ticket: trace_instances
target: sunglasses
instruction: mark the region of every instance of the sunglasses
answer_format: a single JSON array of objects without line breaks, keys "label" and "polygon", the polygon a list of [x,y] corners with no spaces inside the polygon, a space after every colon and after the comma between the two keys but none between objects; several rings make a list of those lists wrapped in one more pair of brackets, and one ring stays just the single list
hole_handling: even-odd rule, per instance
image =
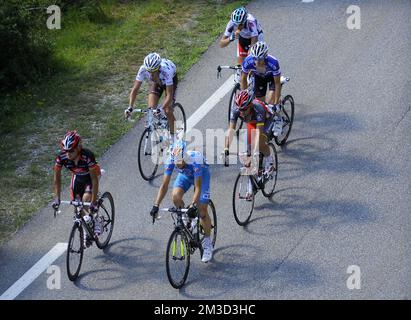
[{"label": "sunglasses", "polygon": [[69,154],[75,153],[76,149],[72,149],[70,150],[65,150],[66,153],[71,153]]}]

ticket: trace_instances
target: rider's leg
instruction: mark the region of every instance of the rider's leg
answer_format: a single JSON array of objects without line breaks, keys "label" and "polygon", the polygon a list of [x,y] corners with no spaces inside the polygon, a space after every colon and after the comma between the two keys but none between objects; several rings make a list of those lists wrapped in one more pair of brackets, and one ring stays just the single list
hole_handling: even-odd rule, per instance
[{"label": "rider's leg", "polygon": [[208,214],[208,205],[210,197],[210,173],[208,168],[203,168],[202,178],[201,191],[199,202],[197,205],[198,208],[200,213],[200,221],[205,233],[206,237],[210,236],[211,228],[211,220]]},{"label": "rider's leg", "polygon": [[172,193],[172,200],[176,208],[184,208],[185,204],[184,205],[183,197],[185,192],[183,188],[179,187],[174,187]]},{"label": "rider's leg", "polygon": [[[173,95],[171,98],[171,105],[164,105],[163,108],[168,120],[169,128],[170,130],[171,140],[173,143],[175,131],[175,122],[176,120],[173,113],[173,109],[172,107],[176,100],[176,95],[178,82],[178,78],[176,74],[173,79]],[[167,88],[166,91],[166,99],[168,98],[167,93]]]}]

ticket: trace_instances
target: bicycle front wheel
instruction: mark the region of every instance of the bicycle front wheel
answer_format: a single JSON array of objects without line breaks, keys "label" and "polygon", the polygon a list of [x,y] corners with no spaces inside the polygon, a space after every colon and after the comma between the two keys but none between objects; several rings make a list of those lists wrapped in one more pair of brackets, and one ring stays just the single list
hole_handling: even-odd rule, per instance
[{"label": "bicycle front wheel", "polygon": [[276,185],[278,172],[278,159],[276,149],[273,143],[269,141],[268,145],[270,150],[270,154],[273,160],[273,162],[269,171],[264,173],[263,181],[264,185],[264,187],[262,190],[264,196],[268,198],[272,197],[272,194],[273,196]]},{"label": "bicycle front wheel", "polygon": [[67,273],[69,280],[74,281],[78,278],[82,263],[84,250],[84,231],[80,223],[75,223],[72,228],[69,239],[67,251],[66,260]]},{"label": "bicycle front wheel", "polygon": [[186,117],[185,112],[181,104],[179,103],[175,103],[173,106],[173,112],[175,119],[175,126],[174,131],[175,129],[175,134],[179,134],[181,132],[185,133],[187,128],[186,125]]},{"label": "bicycle front wheel", "polygon": [[166,266],[167,276],[169,281],[172,286],[177,289],[181,288],[185,283],[188,276],[190,264],[190,245],[186,233],[182,230],[177,229],[172,232],[167,245],[166,258]]},{"label": "bicycle front wheel", "polygon": [[234,217],[237,223],[241,226],[247,225],[251,217],[254,207],[255,196],[254,187],[251,175],[243,175],[239,173],[236,180],[234,185],[233,196],[232,202],[233,208]]},{"label": "bicycle front wheel", "polygon": [[280,110],[280,115],[283,119],[283,129],[282,134],[277,137],[275,137],[275,141],[277,145],[284,145],[287,140],[291,130],[294,118],[294,101],[292,95],[288,95],[283,99],[282,103],[281,112]]},{"label": "bicycle front wheel", "polygon": [[114,201],[112,195],[108,192],[104,192],[102,196],[100,197],[99,202],[100,204],[98,216],[97,218],[99,219],[102,226],[102,232],[96,240],[96,244],[98,248],[103,249],[107,246],[111,238],[113,230],[115,218],[115,214]]},{"label": "bicycle front wheel", "polygon": [[138,149],[138,164],[139,170],[141,175],[144,180],[149,181],[153,179],[157,171],[161,155],[161,141],[159,136],[156,131],[152,131],[150,128],[146,128],[143,133],[140,139]]}]

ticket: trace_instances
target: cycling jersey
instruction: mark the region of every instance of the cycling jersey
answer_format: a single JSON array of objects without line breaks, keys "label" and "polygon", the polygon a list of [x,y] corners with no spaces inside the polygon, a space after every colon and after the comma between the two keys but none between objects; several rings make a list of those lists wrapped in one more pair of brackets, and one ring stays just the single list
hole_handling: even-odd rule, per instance
[{"label": "cycling jersey", "polygon": [[[159,75],[160,85],[168,86],[173,85],[173,79],[176,75],[176,67],[174,63],[170,60],[163,58],[161,59],[160,70],[159,68],[160,73]],[[147,79],[154,82],[152,78],[151,73],[146,69],[144,65],[142,65],[139,70],[136,77],[136,80],[143,82],[145,78],[146,79]]]},{"label": "cycling jersey", "polygon": [[97,164],[94,154],[90,150],[82,148],[80,152],[80,157],[77,164],[73,161],[68,159],[66,151],[62,151],[56,156],[55,163],[56,167],[61,168],[64,166],[68,169],[75,175],[80,176],[84,176],[89,175],[89,169],[95,167]]},{"label": "cycling jersey", "polygon": [[72,172],[72,177],[70,187],[71,200],[77,199],[81,199],[84,193],[92,193],[92,183],[91,178],[88,170],[97,167],[99,176],[100,168],[97,163],[94,155],[90,150],[82,148],[80,152],[80,157],[77,164],[73,161],[68,159],[67,155],[65,151],[61,151],[57,156],[55,160],[55,165],[56,169],[60,170],[64,166]]},{"label": "cycling jersey", "polygon": [[180,169],[175,166],[175,161],[174,156],[170,154],[165,163],[165,167],[164,174],[171,175],[174,169],[176,168],[178,172],[184,174],[188,179],[192,180],[197,177],[201,176],[203,169],[208,169],[209,165],[208,165],[207,161],[201,152],[195,151],[187,151],[187,159],[184,160],[185,164],[186,164],[184,168]]},{"label": "cycling jersey", "polygon": [[[250,152],[252,134],[251,133],[254,128],[255,130],[257,126],[263,126],[262,130],[262,134],[268,136],[271,129],[271,125],[273,120],[272,114],[264,103],[257,99],[252,100],[251,112],[247,116],[241,115],[241,119],[247,123],[247,137],[248,149]],[[235,124],[240,116],[240,111],[237,107],[233,107],[230,116],[230,122]]]},{"label": "cycling jersey", "polygon": [[247,74],[252,71],[255,75],[267,77],[280,76],[281,74],[280,66],[278,61],[274,56],[270,55],[268,55],[265,59],[265,70],[262,72],[256,68],[256,58],[250,55],[243,61],[242,66],[242,72],[243,72]]},{"label": "cycling jersey", "polygon": [[[250,39],[253,37],[259,37],[257,41],[263,41],[262,36],[263,38],[263,31],[260,24],[259,24],[257,20],[253,15],[249,14],[248,13],[247,18],[247,19],[242,29],[239,34],[241,38]],[[237,26],[235,25],[233,21],[230,20],[227,24],[224,34],[226,37],[230,37],[231,34],[237,30]]]},{"label": "cycling jersey", "polygon": [[[250,108],[252,108],[250,113],[246,116],[242,115],[242,117],[243,121],[247,123],[264,124],[268,118],[269,119],[272,116],[265,104],[261,101],[257,99],[254,99]],[[234,106],[231,110],[230,118],[230,122],[236,123],[241,113],[238,107]]]},{"label": "cycling jersey", "polygon": [[175,167],[179,173],[174,183],[173,188],[180,188],[187,192],[191,185],[194,185],[194,179],[200,177],[202,178],[201,191],[199,202],[203,204],[208,204],[210,197],[210,177],[209,166],[205,158],[201,152],[195,151],[187,151],[187,160],[184,160],[185,164],[185,167],[181,169],[175,166],[174,162],[174,158],[171,154],[166,161],[165,166],[164,175],[171,175]]}]

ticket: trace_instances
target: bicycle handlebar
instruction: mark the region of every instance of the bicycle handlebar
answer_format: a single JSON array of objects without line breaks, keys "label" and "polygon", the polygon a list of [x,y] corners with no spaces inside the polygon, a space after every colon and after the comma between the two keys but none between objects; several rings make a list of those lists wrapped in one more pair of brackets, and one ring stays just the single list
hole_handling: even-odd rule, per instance
[{"label": "bicycle handlebar", "polygon": [[240,65],[231,66],[227,65],[218,65],[217,70],[217,78],[220,78],[221,76],[221,70],[223,69],[227,69],[238,70],[242,68],[242,66]]},{"label": "bicycle handlebar", "polygon": [[189,210],[184,208],[180,209],[178,209],[173,207],[171,208],[162,208],[158,210],[161,211],[162,211],[174,213],[178,212],[185,213]]}]

